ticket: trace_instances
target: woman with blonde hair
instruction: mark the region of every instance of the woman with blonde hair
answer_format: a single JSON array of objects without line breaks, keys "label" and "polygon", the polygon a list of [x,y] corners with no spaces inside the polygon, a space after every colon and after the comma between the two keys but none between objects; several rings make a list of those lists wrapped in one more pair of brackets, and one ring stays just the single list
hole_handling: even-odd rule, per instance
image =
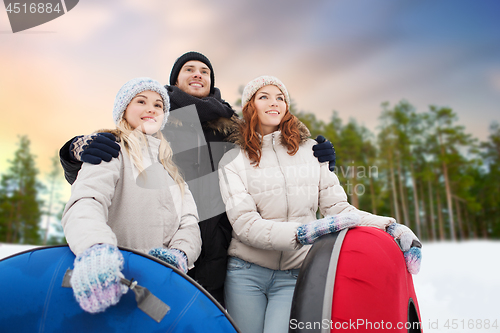
[{"label": "woman with blonde hair", "polygon": [[[328,170],[328,163],[321,163],[309,153],[315,141],[309,138],[309,131],[289,110],[290,100],[287,89],[281,81],[271,76],[263,76],[253,80],[245,87],[242,98],[243,119],[233,139],[240,146],[226,153],[220,163],[219,173],[221,192],[229,219],[233,229],[232,238],[228,251],[229,257],[225,287],[225,301],[229,313],[243,333],[258,332],[287,332],[292,298],[298,273],[311,244],[320,236],[347,228],[359,226],[372,226],[388,231],[401,242],[409,271],[416,274],[420,263],[420,243],[411,230],[396,223],[393,218],[374,215],[357,209],[348,203],[346,193],[340,185],[337,176]],[[318,207],[324,218],[316,219]]]},{"label": "woman with blonde hair", "polygon": [[164,87],[156,81],[149,78],[136,78],[123,85],[115,98],[113,118],[117,126],[115,130],[107,131],[116,137],[122,149],[118,158],[96,165],[84,163],[72,188],[72,193],[63,213],[62,223],[68,244],[76,256],[71,282],[75,297],[82,308],[89,313],[100,312],[117,303],[127,288],[120,283],[124,260],[117,246],[125,247],[155,256],[185,272],[192,267],[201,250],[201,240],[196,207],[190,191],[172,160],[172,151],[168,142],[164,138],[160,130],[166,125],[169,112],[169,97]]}]

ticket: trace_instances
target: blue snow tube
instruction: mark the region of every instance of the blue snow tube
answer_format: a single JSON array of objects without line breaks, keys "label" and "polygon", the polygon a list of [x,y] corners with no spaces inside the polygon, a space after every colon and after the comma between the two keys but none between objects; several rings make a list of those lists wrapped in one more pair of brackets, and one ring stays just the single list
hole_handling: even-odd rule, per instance
[{"label": "blue snow tube", "polygon": [[67,246],[54,246],[37,248],[0,260],[0,332],[7,332],[224,332],[240,332],[225,310],[200,286],[185,274],[155,258],[128,249],[120,248],[125,260],[124,274],[127,279],[133,278],[140,286],[144,287],[170,307],[169,311],[160,322],[154,320],[138,308],[134,293],[130,289],[127,294],[123,295],[119,303],[98,314],[89,314],[82,310],[74,298],[72,289],[62,287],[63,278],[68,268],[73,270],[74,255]]}]

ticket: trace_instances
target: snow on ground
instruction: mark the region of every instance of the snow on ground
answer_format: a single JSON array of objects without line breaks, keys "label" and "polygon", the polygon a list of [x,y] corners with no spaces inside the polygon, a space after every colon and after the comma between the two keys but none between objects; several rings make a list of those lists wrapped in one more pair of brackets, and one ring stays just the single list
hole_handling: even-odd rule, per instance
[{"label": "snow on ground", "polygon": [[23,252],[32,248],[34,248],[38,246],[30,245],[24,245],[12,244],[0,243],[0,259],[10,256],[16,253]]},{"label": "snow on ground", "polygon": [[469,241],[467,242],[456,242],[424,243],[422,250],[422,264],[420,273],[413,278],[419,305],[424,332],[500,332],[500,261],[498,257],[500,253],[500,242],[488,241]]},{"label": "snow on ground", "polygon": [[[420,273],[414,277],[414,284],[419,303],[422,325],[424,332],[434,333],[443,332],[451,333],[468,332],[500,332],[500,261],[498,257],[500,253],[500,242],[488,241],[470,241],[455,243],[450,242],[424,243],[422,250],[423,259]],[[34,247],[29,245],[0,244],[0,259]]]}]

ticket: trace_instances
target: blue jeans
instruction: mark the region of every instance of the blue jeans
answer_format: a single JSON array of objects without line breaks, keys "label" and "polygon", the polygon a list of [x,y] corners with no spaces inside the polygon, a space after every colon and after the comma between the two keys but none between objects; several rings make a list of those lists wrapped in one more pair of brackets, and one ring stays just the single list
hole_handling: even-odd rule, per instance
[{"label": "blue jeans", "polygon": [[288,333],[289,319],[293,294],[298,275],[300,269],[284,270],[272,270],[243,260],[235,257],[229,257],[225,285],[225,303],[229,314],[243,333]]}]

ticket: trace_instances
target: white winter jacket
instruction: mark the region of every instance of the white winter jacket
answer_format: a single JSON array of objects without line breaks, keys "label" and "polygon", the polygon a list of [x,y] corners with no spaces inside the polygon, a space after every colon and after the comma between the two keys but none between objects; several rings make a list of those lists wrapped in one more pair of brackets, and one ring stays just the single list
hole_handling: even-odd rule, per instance
[{"label": "white winter jacket", "polygon": [[310,135],[307,129],[301,128],[302,142],[297,153],[291,157],[287,152],[287,148],[282,144],[280,130],[262,137],[262,153],[259,167],[254,167],[244,151],[238,147],[226,153],[220,162],[219,177],[222,197],[226,205],[227,214],[233,228],[232,239],[228,250],[228,254],[270,269],[281,270],[300,268],[310,246],[303,246],[297,241],[296,234],[298,226],[314,221],[318,207],[322,215],[335,215],[342,212],[355,211],[361,216],[361,224],[384,229],[396,220],[391,218],[379,216],[358,210],[347,202],[347,196],[336,175],[329,170],[328,162],[320,163],[313,155],[312,147],[317,141],[305,138]]},{"label": "white winter jacket", "polygon": [[158,161],[158,151],[160,140],[148,135],[149,147],[143,147],[143,161],[145,170],[140,174],[133,164],[122,143],[120,157],[95,165],[84,163],[72,188],[72,193],[63,213],[62,223],[67,241],[72,251],[77,255],[94,244],[103,243],[122,246],[146,253],[154,247],[176,248],[183,251],[188,259],[188,265],[191,269],[201,250],[201,238],[198,223],[198,213],[192,196],[187,186],[183,197],[177,184]]}]

